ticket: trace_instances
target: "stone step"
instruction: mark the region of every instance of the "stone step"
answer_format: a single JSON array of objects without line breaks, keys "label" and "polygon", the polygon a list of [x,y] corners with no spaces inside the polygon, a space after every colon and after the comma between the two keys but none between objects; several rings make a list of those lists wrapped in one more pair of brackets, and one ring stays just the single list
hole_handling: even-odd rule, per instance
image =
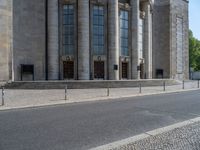
[{"label": "stone step", "polygon": [[81,80],[73,81],[25,81],[17,81],[9,83],[5,85],[5,88],[10,89],[64,89],[67,84],[67,88],[72,89],[81,89],[100,88],[108,88],[106,87],[115,88],[135,87],[137,87],[141,84],[142,87],[153,86],[162,86],[164,82],[165,82],[167,86],[172,85],[180,84],[180,82],[176,80],[166,79],[162,80],[158,79],[155,79],[151,80],[121,80],[117,81],[111,80],[98,80],[80,81]]}]

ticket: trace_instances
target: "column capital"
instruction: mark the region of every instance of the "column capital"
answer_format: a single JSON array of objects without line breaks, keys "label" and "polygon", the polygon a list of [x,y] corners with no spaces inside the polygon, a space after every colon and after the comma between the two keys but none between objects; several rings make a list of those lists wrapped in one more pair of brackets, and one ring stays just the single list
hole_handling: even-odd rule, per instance
[{"label": "column capital", "polygon": [[154,0],[144,0],[140,2],[143,4],[142,10],[145,10],[143,11],[147,10],[148,5],[150,8],[150,13],[152,13],[153,8]]}]

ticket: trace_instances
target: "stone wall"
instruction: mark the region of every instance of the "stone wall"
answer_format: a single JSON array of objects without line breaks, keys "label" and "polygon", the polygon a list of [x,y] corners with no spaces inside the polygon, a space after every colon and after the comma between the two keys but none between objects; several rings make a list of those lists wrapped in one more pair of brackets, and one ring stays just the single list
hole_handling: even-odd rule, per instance
[{"label": "stone wall", "polygon": [[[154,79],[156,76],[156,69],[163,69],[164,73],[164,78],[187,79],[189,78],[189,50],[188,45],[189,47],[188,38],[188,1],[184,0],[155,0],[155,4],[153,10],[153,65],[153,69]],[[177,18],[179,18],[179,26],[177,23]],[[182,24],[180,24],[180,20],[182,20]],[[181,37],[182,35],[183,39],[177,37]]]},{"label": "stone wall", "polygon": [[[171,15],[170,13],[171,19],[170,17],[171,23],[171,31],[170,29],[171,35],[171,73],[173,78],[180,79],[189,79],[189,50],[188,45],[189,47],[188,32],[189,25],[187,24],[189,23],[188,16],[188,1],[186,0],[175,0],[177,1],[171,0],[170,11],[171,9]],[[178,72],[179,69],[177,67],[177,45],[181,45],[176,43],[180,42],[178,41],[177,40],[177,18],[181,18],[182,20],[182,32],[183,36],[182,49],[182,55],[183,59],[182,66],[182,73]],[[179,51],[178,53],[180,53]]]},{"label": "stone wall", "polygon": [[[20,70],[21,70],[20,64],[32,64],[34,65],[35,73],[35,80],[44,80],[45,78],[45,0],[13,0],[13,16],[14,14],[13,21],[13,48],[14,54],[13,52],[14,66],[14,80],[20,80],[21,74]],[[27,75],[23,77],[26,80],[30,80],[33,78],[29,75]]]},{"label": "stone wall", "polygon": [[163,75],[164,78],[170,78],[170,16],[170,5],[169,0],[156,0],[153,9],[153,78],[156,78],[156,69],[162,69],[164,74]]},{"label": "stone wall", "polygon": [[11,58],[12,40],[12,0],[0,0],[0,81],[7,81],[11,79]]}]

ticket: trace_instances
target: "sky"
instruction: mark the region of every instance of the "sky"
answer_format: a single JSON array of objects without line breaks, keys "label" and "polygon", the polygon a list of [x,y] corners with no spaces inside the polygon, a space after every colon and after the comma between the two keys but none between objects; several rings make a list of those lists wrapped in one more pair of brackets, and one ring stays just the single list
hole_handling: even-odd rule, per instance
[{"label": "sky", "polygon": [[188,27],[192,30],[194,37],[200,40],[200,0],[189,0],[189,23],[190,27]]}]

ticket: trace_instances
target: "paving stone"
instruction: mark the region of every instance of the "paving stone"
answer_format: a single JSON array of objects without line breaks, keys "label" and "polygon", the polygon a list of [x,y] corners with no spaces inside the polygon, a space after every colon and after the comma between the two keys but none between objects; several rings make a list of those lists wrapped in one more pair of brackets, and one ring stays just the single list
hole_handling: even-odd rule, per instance
[{"label": "paving stone", "polygon": [[119,147],[111,150],[199,150],[200,148],[200,122],[198,122],[196,123],[179,128],[177,128],[168,132],[161,134],[159,134],[155,136],[151,136],[145,139]]}]

